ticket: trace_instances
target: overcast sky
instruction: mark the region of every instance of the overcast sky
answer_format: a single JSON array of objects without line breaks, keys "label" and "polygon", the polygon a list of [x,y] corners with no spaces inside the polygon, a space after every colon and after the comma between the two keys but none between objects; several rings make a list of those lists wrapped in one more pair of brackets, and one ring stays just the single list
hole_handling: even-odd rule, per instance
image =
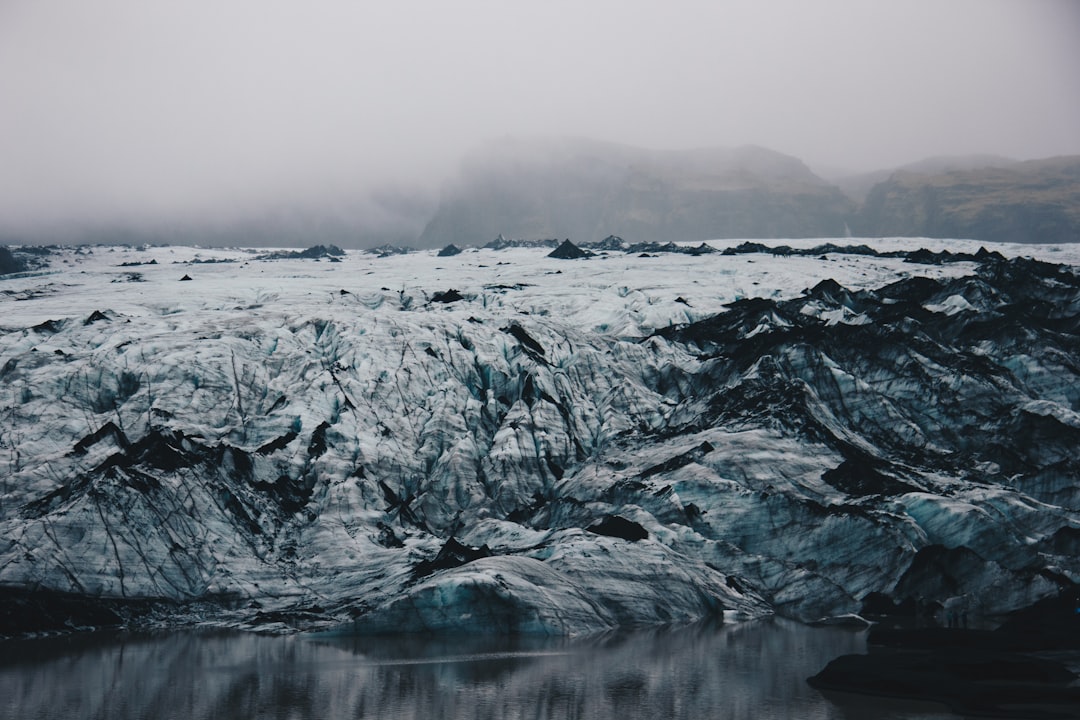
[{"label": "overcast sky", "polygon": [[345,207],[371,187],[425,179],[437,188],[465,151],[486,139],[506,135],[577,135],[660,149],[756,144],[799,156],[815,169],[836,166],[865,171],[941,154],[995,153],[1021,159],[1080,153],[1080,3],[1073,0],[810,0],[726,2],[722,0],[429,1],[403,0],[0,0],[0,230],[40,223],[177,220],[259,214],[266,206]]}]

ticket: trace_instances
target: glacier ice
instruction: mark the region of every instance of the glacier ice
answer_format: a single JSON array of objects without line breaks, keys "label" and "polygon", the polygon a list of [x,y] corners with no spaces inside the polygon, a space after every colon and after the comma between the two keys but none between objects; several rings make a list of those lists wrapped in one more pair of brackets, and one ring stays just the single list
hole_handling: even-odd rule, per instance
[{"label": "glacier ice", "polygon": [[[169,617],[254,626],[349,624],[364,632],[453,629],[574,634],[620,626],[690,621],[708,615],[777,613],[804,620],[856,612],[870,593],[929,597],[967,593],[985,613],[1007,612],[1080,578],[1074,539],[1080,532],[1079,254],[1067,249],[1002,246],[1003,256],[924,265],[886,256],[704,253],[645,258],[616,251],[569,263],[530,247],[405,255],[261,258],[251,251],[174,247],[56,249],[51,272],[0,280],[6,310],[0,321],[0,586],[21,591],[69,593],[102,601],[155,600]],[[487,551],[419,574],[450,542]],[[944,248],[924,239],[871,241],[890,249]],[[634,535],[594,532],[607,519],[618,517]],[[1032,252],[1072,267],[1016,257]]]}]

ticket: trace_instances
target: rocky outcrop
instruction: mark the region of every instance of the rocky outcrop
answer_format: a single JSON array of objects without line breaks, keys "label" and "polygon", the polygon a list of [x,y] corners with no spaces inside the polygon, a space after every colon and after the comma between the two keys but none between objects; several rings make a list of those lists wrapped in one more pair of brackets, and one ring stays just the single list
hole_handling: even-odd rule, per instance
[{"label": "rocky outcrop", "polygon": [[594,253],[580,248],[567,239],[547,256],[558,259],[577,259],[591,257]]}]

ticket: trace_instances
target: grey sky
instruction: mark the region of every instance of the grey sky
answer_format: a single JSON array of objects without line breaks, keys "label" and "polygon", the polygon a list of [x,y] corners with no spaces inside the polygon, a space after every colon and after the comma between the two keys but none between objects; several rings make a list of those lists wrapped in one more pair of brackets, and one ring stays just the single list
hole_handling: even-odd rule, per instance
[{"label": "grey sky", "polygon": [[436,188],[470,146],[500,135],[577,135],[655,148],[760,145],[799,156],[815,169],[830,165],[864,171],[941,154],[994,153],[1022,159],[1080,152],[1080,3],[1072,0],[790,1],[589,0],[532,2],[381,0],[195,0],[156,2],[141,0],[0,0],[0,228],[17,229],[30,223],[175,221],[260,214],[269,204],[316,208],[356,207],[366,188],[425,180]]}]

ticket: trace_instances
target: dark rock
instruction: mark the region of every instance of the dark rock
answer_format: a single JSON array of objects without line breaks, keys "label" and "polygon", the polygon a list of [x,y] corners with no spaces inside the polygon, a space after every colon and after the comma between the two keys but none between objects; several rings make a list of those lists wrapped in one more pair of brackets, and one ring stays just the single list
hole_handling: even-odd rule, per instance
[{"label": "dark rock", "polygon": [[947,251],[935,252],[922,248],[909,253],[906,259],[907,262],[922,264],[939,265],[943,263],[946,259],[951,257],[951,253]]},{"label": "dark rock", "polygon": [[501,232],[497,237],[485,245],[484,244],[484,249],[501,250],[512,246],[511,241],[507,240]]},{"label": "dark rock", "polygon": [[478,548],[464,545],[451,536],[446,542],[434,559],[429,561],[422,561],[414,567],[413,576],[417,578],[424,577],[440,570],[451,569],[482,558],[491,557],[493,554],[486,544]]},{"label": "dark rock", "polygon": [[446,304],[464,300],[464,297],[455,289],[450,289],[444,292],[438,292],[434,293],[430,302],[448,303]]},{"label": "dark rock", "polygon": [[844,460],[840,465],[823,473],[822,480],[837,489],[849,494],[858,496],[875,495],[895,496],[918,490],[916,487],[881,472],[876,468],[877,463],[858,457]]},{"label": "dark rock", "polygon": [[582,258],[593,257],[594,253],[580,248],[574,245],[568,238],[547,256],[559,259],[578,259]]},{"label": "dark rock", "polygon": [[394,533],[393,529],[381,522],[376,524],[379,531],[377,541],[381,546],[392,549],[404,547],[404,542]]},{"label": "dark rock", "polygon": [[415,251],[409,247],[390,244],[385,244],[365,251],[368,254],[372,254],[382,258],[398,255],[408,254]]},{"label": "dark rock", "polygon": [[598,242],[583,244],[583,247],[597,251],[621,251],[626,249],[626,243],[622,238],[615,235],[610,235],[603,240]]},{"label": "dark rock", "polygon": [[307,259],[331,258],[344,256],[345,252],[340,248],[334,245],[316,245],[304,250],[296,252],[294,256],[298,258]]},{"label": "dark rock", "polygon": [[330,426],[329,422],[323,421],[314,430],[311,437],[308,448],[308,456],[313,459],[319,457],[325,453],[327,449],[326,433]]},{"label": "dark rock", "polygon": [[708,453],[713,452],[714,448],[711,444],[705,441],[695,448],[656,465],[647,468],[641,472],[640,477],[647,478],[660,473],[669,472],[685,466],[693,462],[698,462]]},{"label": "dark rock", "polygon": [[[500,233],[495,239],[483,246],[485,249],[498,250],[503,250],[511,248],[554,248],[558,246],[560,241],[552,238],[542,238],[536,239],[516,238],[508,239]],[[497,264],[505,264],[501,262]]]},{"label": "dark rock", "polygon": [[484,289],[489,291],[496,292],[501,294],[513,290],[518,291],[531,285],[524,283],[509,284],[501,283],[496,283],[494,284],[489,284],[484,286]]},{"label": "dark rock", "polygon": [[102,471],[110,467],[121,467],[128,468],[138,465],[155,470],[170,472],[195,464],[199,459],[189,455],[183,448],[184,435],[178,433],[164,432],[152,430],[137,441],[132,443],[121,452],[112,456],[95,470]]},{"label": "dark rock", "polygon": [[595,534],[619,538],[633,542],[648,538],[649,534],[640,524],[617,515],[608,515],[600,521],[586,528],[587,531]]},{"label": "dark rock", "polygon": [[437,254],[438,257],[446,257],[455,256],[461,254],[462,250],[455,245],[451,243],[442,248]]},{"label": "dark rock", "polygon": [[771,252],[772,249],[759,242],[746,241],[736,246],[725,248],[722,254],[727,255],[750,254],[757,254]]},{"label": "dark rock", "polygon": [[288,515],[296,514],[305,507],[312,497],[313,489],[313,484],[302,478],[294,479],[287,475],[281,475],[273,482],[255,482],[252,486],[270,498],[282,512]]},{"label": "dark rock", "polygon": [[[417,498],[412,494],[404,494],[400,495],[387,485],[384,481],[380,480],[378,485],[387,503],[385,510],[387,513],[396,515],[400,521],[408,523],[427,532],[428,528],[422,517],[421,519],[410,505]],[[383,436],[389,436],[385,431]]]},{"label": "dark rock", "polygon": [[[977,253],[952,252],[945,250],[935,252],[924,248],[911,251],[900,250],[892,251],[880,251],[865,245],[839,245],[828,243],[810,248],[794,248],[785,245],[769,246],[759,242],[746,241],[737,246],[725,248],[720,254],[727,255],[756,254],[767,254],[775,256],[791,256],[814,257],[821,260],[828,260],[830,254],[867,256],[903,259],[907,262],[918,264],[939,265],[947,263],[967,262],[986,263],[1006,261],[1005,257],[999,253],[987,251],[983,248]],[[677,252],[695,254],[702,248],[689,248],[672,244],[662,245],[650,243],[633,246],[630,250],[650,249],[654,252]]]},{"label": "dark rock", "polygon": [[63,326],[63,321],[49,319],[32,327],[31,329],[41,334],[54,334],[60,331]]},{"label": "dark rock", "polygon": [[92,314],[85,319],[83,325],[90,325],[96,322],[101,321],[107,321],[111,319],[106,315],[100,311],[95,310]]},{"label": "dark rock", "polygon": [[184,281],[192,281],[192,278],[188,275],[186,274],[179,280]]},{"label": "dark rock", "polygon": [[267,455],[279,450],[283,449],[298,436],[298,431],[292,430],[287,433],[266,443],[257,449],[256,453],[260,455]]},{"label": "dark rock", "polygon": [[511,335],[521,343],[525,348],[542,356],[545,352],[543,346],[528,334],[521,326],[516,323],[512,323],[509,327],[503,329],[503,331]]},{"label": "dark rock", "polygon": [[[334,245],[323,245],[319,244],[299,251],[278,251],[261,254],[257,259],[262,260],[305,259],[327,259],[331,261],[336,261],[345,256],[345,251]],[[234,262],[231,260],[207,260],[198,262]]]},{"label": "dark rock", "polygon": [[107,437],[113,438],[122,448],[126,449],[131,446],[131,442],[119,427],[111,421],[104,424],[94,432],[84,437],[77,442],[73,448],[73,452],[78,455],[85,454],[89,448]]}]

